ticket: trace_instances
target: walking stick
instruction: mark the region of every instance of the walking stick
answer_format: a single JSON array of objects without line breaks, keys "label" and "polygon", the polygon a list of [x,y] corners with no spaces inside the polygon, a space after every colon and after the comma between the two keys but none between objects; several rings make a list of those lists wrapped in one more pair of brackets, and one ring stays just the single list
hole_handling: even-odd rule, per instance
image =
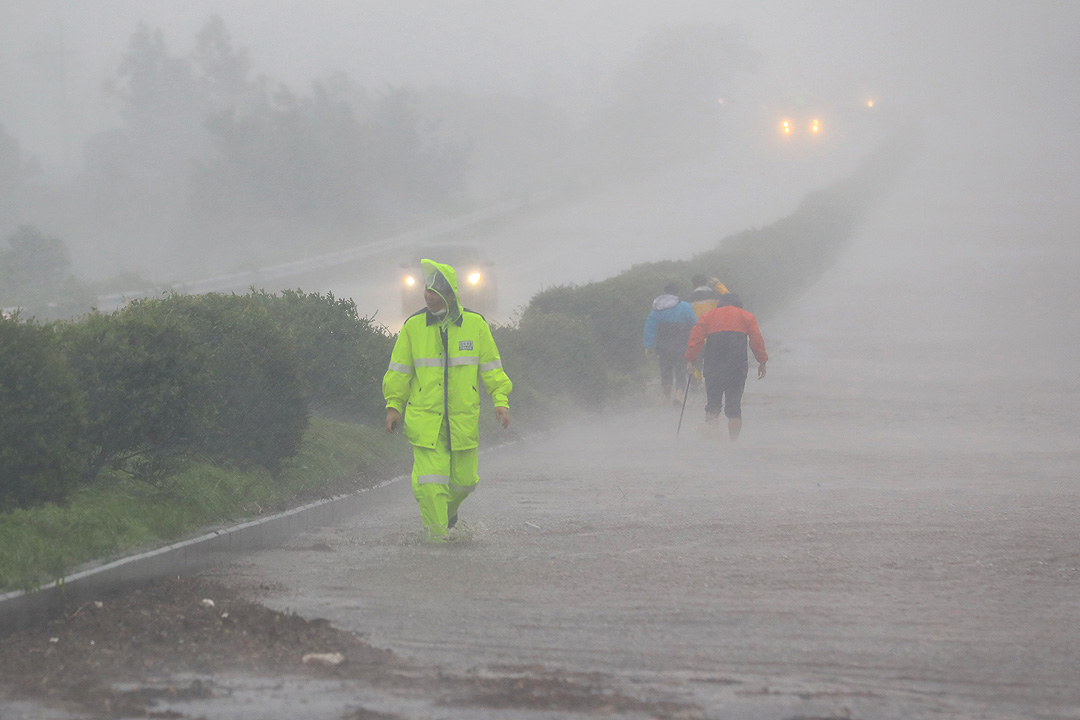
[{"label": "walking stick", "polygon": [[684,395],[678,424],[676,433],[676,437],[678,437],[684,413],[690,384],[692,378],[692,374],[688,373],[686,386],[684,389]]}]

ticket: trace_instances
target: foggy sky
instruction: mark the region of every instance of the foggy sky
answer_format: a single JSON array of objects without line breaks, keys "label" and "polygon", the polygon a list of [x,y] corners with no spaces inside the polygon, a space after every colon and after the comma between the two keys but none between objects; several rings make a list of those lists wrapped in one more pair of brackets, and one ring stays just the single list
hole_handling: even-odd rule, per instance
[{"label": "foggy sky", "polygon": [[[138,21],[163,29],[172,53],[188,53],[196,31],[213,12],[222,17],[237,46],[249,49],[255,70],[303,91],[313,79],[341,69],[371,88],[405,84],[540,94],[570,103],[588,101],[592,79],[619,66],[652,29],[694,20],[732,25],[766,58],[756,80],[763,92],[826,95],[871,94],[910,112],[944,113],[959,110],[984,113],[987,121],[1032,114],[1066,116],[1080,109],[1074,85],[1080,61],[1080,5],[1067,0],[1007,1],[962,0],[895,2],[779,0],[749,3],[685,0],[661,3],[555,0],[536,2],[381,0],[191,0],[182,4],[163,0],[107,0],[91,3],[74,0],[0,0],[0,123],[23,144],[23,150],[56,167],[70,169],[78,163],[84,136],[113,122],[115,110],[101,94],[102,81],[112,75]],[[1075,152],[1070,132],[1068,152]]]}]

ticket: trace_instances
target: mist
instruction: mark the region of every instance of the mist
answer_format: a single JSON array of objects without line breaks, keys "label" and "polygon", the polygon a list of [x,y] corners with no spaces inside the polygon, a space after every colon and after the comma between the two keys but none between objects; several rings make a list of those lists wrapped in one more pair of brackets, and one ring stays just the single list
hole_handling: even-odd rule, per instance
[{"label": "mist", "polygon": [[[896,198],[881,209],[845,262],[863,294],[934,276],[924,265],[978,267],[990,307],[1013,279],[1042,307],[1064,312],[1077,304],[1072,274],[1053,271],[1074,261],[1077,140],[1066,120],[1078,111],[1079,10],[1069,2],[978,2],[725,4],[683,1],[664,5],[615,3],[366,2],[268,3],[198,1],[179,5],[133,1],[94,6],[73,2],[5,3],[0,28],[0,121],[4,142],[2,238],[27,224],[67,245],[73,275],[89,283],[85,295],[132,289],[139,282],[161,285],[270,265],[361,245],[509,199],[555,193],[561,202],[474,238],[498,264],[504,320],[545,285],[603,279],[639,262],[685,257],[745,228],[765,226],[792,211],[804,195],[842,177],[891,132],[916,125],[925,139]],[[281,281],[357,297],[361,312],[395,312],[398,253],[333,273]],[[811,150],[777,142],[776,118],[799,107],[823,113],[827,143]],[[155,50],[157,89],[138,86],[132,57]],[[546,263],[557,248],[573,248],[574,263]],[[966,317],[976,324],[989,316],[976,311]]]},{"label": "mist", "polygon": [[[349,716],[415,714],[427,692],[434,716],[475,717],[455,673],[486,683],[495,674],[513,675],[506,694],[482,692],[506,718],[573,710],[523,681],[540,676],[565,689],[560,673],[571,668],[598,699],[583,712],[617,712],[602,679],[621,678],[633,699],[658,698],[655,715],[681,714],[674,700],[695,702],[686,717],[1074,717],[1077,705],[1077,470],[1080,465],[1080,139],[1080,4],[1072,0],[832,0],[738,3],[721,0],[496,2],[492,0],[108,0],[0,0],[0,305],[59,319],[166,292],[297,288],[354,300],[360,314],[395,332],[419,304],[402,291],[402,274],[426,242],[464,243],[481,253],[497,282],[497,302],[483,312],[501,339],[525,328],[529,302],[554,288],[573,300],[628,269],[741,246],[780,224],[794,239],[787,257],[755,256],[757,276],[787,302],[752,302],[758,289],[701,266],[750,300],[769,353],[767,377],[747,379],[738,442],[706,420],[704,391],[673,407],[650,363],[646,381],[606,407],[605,384],[629,383],[617,366],[641,368],[640,328],[620,346],[563,353],[584,332],[553,311],[537,345],[546,380],[585,392],[544,398],[560,425],[534,434],[528,407],[540,393],[523,381],[511,396],[511,436],[494,426],[486,397],[480,481],[445,547],[422,544],[410,480],[382,483],[355,502],[357,516],[231,564],[218,574],[285,612],[322,619],[424,667],[384,696],[340,685]],[[322,674],[318,681],[209,692],[205,702],[263,704],[281,714],[334,701]],[[889,150],[904,157],[887,191],[815,225],[816,199],[869,177]],[[644,324],[658,286],[635,305]],[[517,382],[509,345],[500,339],[508,377]]]}]

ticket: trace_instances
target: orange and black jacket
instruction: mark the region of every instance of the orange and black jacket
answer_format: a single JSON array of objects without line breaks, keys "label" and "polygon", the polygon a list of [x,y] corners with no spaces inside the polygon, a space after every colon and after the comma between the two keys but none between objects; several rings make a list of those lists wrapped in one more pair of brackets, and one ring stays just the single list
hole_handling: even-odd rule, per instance
[{"label": "orange and black jacket", "polygon": [[745,375],[748,368],[747,343],[759,364],[764,364],[768,358],[763,339],[753,314],[735,305],[724,305],[705,312],[692,329],[685,357],[689,361],[694,361],[702,354],[706,376],[710,374],[710,370],[718,372],[731,372],[740,371]]}]

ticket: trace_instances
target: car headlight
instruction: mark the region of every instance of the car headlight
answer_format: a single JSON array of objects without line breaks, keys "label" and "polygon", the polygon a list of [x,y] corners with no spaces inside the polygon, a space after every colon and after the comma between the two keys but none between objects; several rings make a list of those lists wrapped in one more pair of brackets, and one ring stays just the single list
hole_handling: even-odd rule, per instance
[{"label": "car headlight", "polygon": [[405,276],[403,279],[404,284],[409,287],[415,286],[416,281],[413,276]]},{"label": "car headlight", "polygon": [[468,279],[469,283],[474,285],[479,283],[481,281],[482,277],[480,272],[474,272],[468,275]]}]

